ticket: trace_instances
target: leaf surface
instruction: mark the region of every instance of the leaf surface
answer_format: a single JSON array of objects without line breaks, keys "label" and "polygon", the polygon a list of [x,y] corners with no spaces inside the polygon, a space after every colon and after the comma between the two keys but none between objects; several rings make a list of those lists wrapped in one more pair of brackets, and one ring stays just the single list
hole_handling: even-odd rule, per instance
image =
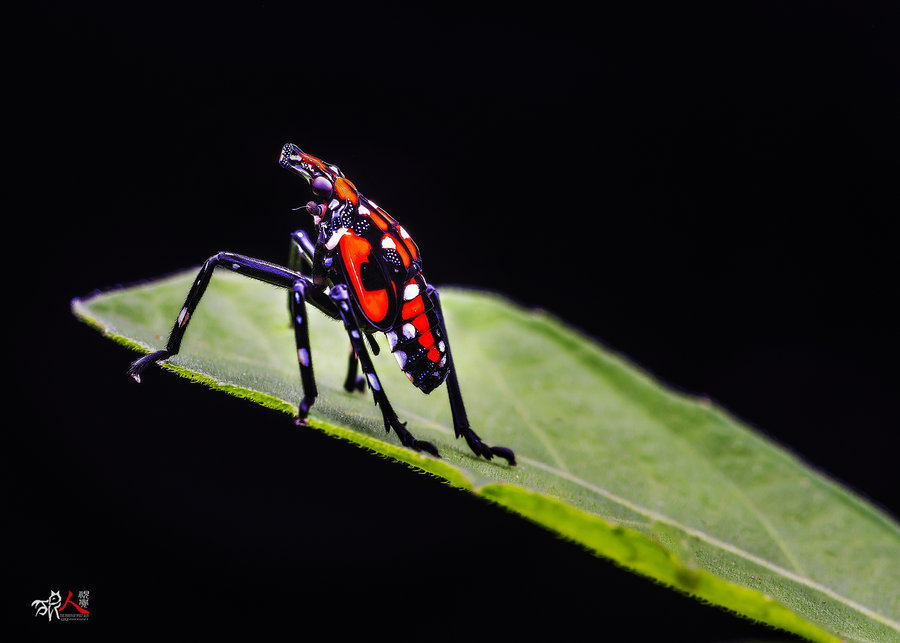
[{"label": "leaf surface", "polygon": [[[520,466],[478,459],[454,436],[444,386],[427,396],[410,386],[383,343],[374,365],[394,407],[416,437],[434,442],[443,457],[436,459],[402,448],[393,433],[387,434],[370,394],[348,394],[343,389],[348,341],[340,324],[310,310],[312,354],[320,395],[311,415],[311,426],[430,473],[522,515],[627,568],[706,601],[816,641],[900,641],[900,527],[892,519],[709,402],[673,392],[624,360],[545,313],[522,309],[497,296],[468,290],[444,289],[442,295],[453,352],[470,420],[486,443],[514,448]],[[169,370],[293,415],[302,393],[285,291],[219,270],[191,321],[179,354],[164,364]],[[75,314],[117,341],[144,351],[162,349],[195,273],[189,272],[72,302]]]}]

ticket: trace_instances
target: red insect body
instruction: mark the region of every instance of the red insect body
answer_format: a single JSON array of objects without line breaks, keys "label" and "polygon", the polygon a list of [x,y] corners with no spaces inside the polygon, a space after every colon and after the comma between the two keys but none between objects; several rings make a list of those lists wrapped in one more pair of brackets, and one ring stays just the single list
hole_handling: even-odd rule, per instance
[{"label": "red insect body", "polygon": [[300,153],[301,161],[312,175],[326,177],[331,187],[330,199],[326,195],[324,211],[319,210],[319,237],[328,256],[333,257],[328,270],[340,272],[334,280],[348,285],[353,290],[353,298],[367,330],[384,332],[401,368],[419,389],[428,392],[443,382],[449,370],[445,338],[435,311],[428,284],[422,275],[419,249],[406,230],[384,210],[360,194],[353,183],[344,177],[336,167],[306,153]]},{"label": "red insect body", "polygon": [[389,328],[394,318],[391,302],[396,301],[396,292],[392,284],[386,284],[385,287],[372,290],[367,289],[362,282],[362,270],[369,264],[372,248],[369,241],[348,230],[340,240],[339,245],[344,267],[362,312],[372,325],[378,328]]}]

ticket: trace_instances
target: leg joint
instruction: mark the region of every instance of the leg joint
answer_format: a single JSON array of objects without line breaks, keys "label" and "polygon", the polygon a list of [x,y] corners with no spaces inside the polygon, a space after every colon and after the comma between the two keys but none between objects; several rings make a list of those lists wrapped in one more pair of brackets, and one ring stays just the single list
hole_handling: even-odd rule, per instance
[{"label": "leg joint", "polygon": [[345,301],[349,300],[349,292],[347,287],[343,284],[334,284],[329,291],[329,295],[331,299],[337,302]]},{"label": "leg joint", "polygon": [[[299,279],[294,282],[292,287],[292,291],[302,299],[306,299],[307,285],[308,285],[306,281],[302,279]],[[299,300],[296,301],[299,303]]]}]

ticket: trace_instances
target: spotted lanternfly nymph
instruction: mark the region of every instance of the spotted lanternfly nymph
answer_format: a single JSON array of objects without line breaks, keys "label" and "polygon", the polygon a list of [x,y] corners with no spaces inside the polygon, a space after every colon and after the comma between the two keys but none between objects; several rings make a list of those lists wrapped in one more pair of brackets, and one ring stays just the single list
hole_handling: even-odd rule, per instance
[{"label": "spotted lanternfly nymph", "polygon": [[[386,430],[395,430],[403,446],[439,455],[433,444],[414,438],[392,408],[374,368],[365,340],[375,355],[380,351],[373,334],[383,332],[401,369],[418,389],[427,394],[446,381],[456,438],[463,437],[475,453],[488,459],[496,455],[515,465],[515,454],[508,448],[487,446],[470,427],[456,375],[438,292],[423,278],[420,251],[406,230],[383,209],[363,196],[338,168],[300,150],[296,145],[286,144],[280,153],[279,165],[308,181],[314,199],[301,208],[314,218],[316,242],[302,229],[293,233],[288,267],[229,252],[220,252],[206,260],[192,286],[164,348],[132,362],[128,372],[138,382],[145,367],[176,354],[194,310],[199,303],[217,266],[287,289],[303,392],[296,423],[304,426],[317,394],[308,334],[306,303],[332,318],[341,320],[352,345],[344,387],[348,392],[361,391],[368,385],[383,416]],[[358,376],[360,365],[364,376]]]}]

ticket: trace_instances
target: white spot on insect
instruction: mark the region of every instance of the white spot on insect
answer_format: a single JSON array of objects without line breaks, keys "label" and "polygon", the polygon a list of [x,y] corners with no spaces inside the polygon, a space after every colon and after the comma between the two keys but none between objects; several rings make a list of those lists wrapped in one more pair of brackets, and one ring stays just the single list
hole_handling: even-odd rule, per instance
[{"label": "white spot on insect", "polygon": [[370,210],[364,205],[363,204],[359,204],[358,208],[358,212],[363,215],[367,217],[370,213]]},{"label": "white spot on insect", "polygon": [[240,268],[240,264],[236,263],[232,263],[232,268],[233,270],[237,270]]},{"label": "white spot on insect", "polygon": [[411,237],[410,236],[403,226],[398,226],[398,230],[401,236],[405,239],[409,239]]},{"label": "white spot on insect", "polygon": [[441,368],[445,366],[447,362],[447,356],[445,355],[438,364]]},{"label": "white spot on insect", "polygon": [[294,298],[295,302],[299,304],[301,301],[301,294],[298,292],[294,292]]},{"label": "white spot on insect", "polygon": [[190,314],[186,306],[181,311],[178,318],[178,323],[179,327],[184,327],[187,323],[190,317]]},{"label": "white spot on insect", "polygon": [[415,282],[411,282],[407,284],[404,290],[404,300],[409,301],[415,298],[419,293],[419,287]]},{"label": "white spot on insect", "polygon": [[438,350],[442,353],[444,353],[446,348],[445,343],[444,341],[440,341],[438,344]]},{"label": "white spot on insect", "polygon": [[374,208],[378,209],[379,207],[375,202],[370,199],[368,200],[369,204]]},{"label": "white spot on insect", "polygon": [[404,337],[409,338],[413,338],[416,334],[416,330],[414,326],[410,323],[403,324],[402,330]]},{"label": "white spot on insect", "polygon": [[377,377],[374,373],[368,373],[367,376],[370,385],[373,390],[380,391],[380,383]]},{"label": "white spot on insect", "polygon": [[336,199],[334,199],[329,203],[328,208],[329,210],[334,211],[340,206],[340,202]]},{"label": "white spot on insect", "polygon": [[403,351],[397,351],[393,353],[395,358],[400,366],[401,370],[405,367],[407,360],[407,354]]},{"label": "white spot on insect", "polygon": [[340,240],[347,232],[347,227],[342,227],[335,231],[325,245],[326,249],[331,250],[335,248],[338,244]]},{"label": "white spot on insect", "polygon": [[397,344],[398,340],[397,334],[394,331],[390,331],[384,334],[388,340],[389,344],[392,350]]},{"label": "white spot on insect", "polygon": [[381,246],[385,249],[395,249],[396,245],[392,237],[385,235],[382,239]]},{"label": "white spot on insect", "polygon": [[356,339],[360,338],[360,333],[356,330],[352,330],[350,333],[351,337],[355,338]]},{"label": "white spot on insect", "polygon": [[303,321],[303,317],[301,315],[297,315],[295,318],[296,324],[298,325],[302,325]]},{"label": "white spot on insect", "polygon": [[305,367],[309,366],[310,362],[309,351],[305,348],[298,348],[298,360],[301,365]]}]

